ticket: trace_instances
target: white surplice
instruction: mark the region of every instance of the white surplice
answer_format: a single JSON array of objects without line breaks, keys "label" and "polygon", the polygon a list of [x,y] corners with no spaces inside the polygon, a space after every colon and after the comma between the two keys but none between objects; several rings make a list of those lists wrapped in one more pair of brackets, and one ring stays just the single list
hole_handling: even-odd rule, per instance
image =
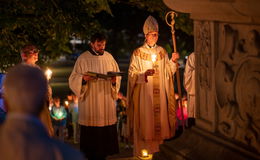
[{"label": "white surplice", "polygon": [[119,72],[119,68],[118,65],[111,54],[105,51],[103,55],[99,55],[99,56],[91,54],[88,50],[78,57],[73,70],[69,78],[69,85],[71,89],[79,98],[79,103],[78,101],[79,109],[79,117],[78,122],[80,125],[101,127],[115,124],[117,120],[116,114],[116,110],[115,101],[117,99],[117,95],[120,87],[121,77],[117,77],[116,85],[113,86],[110,79],[106,80],[100,78],[96,80],[89,81],[85,84],[83,84],[83,75],[89,71],[94,72],[105,74],[110,71]]},{"label": "white surplice", "polygon": [[195,54],[193,53],[191,54],[190,54],[188,58],[185,66],[184,77],[184,86],[187,92],[188,104],[188,117],[195,118],[196,116],[195,99]]},{"label": "white surplice", "polygon": [[[151,48],[145,44],[134,51],[132,55],[129,68],[128,79],[128,114],[133,110],[133,121],[129,116],[129,123],[133,123],[134,156],[140,155],[142,149],[147,149],[149,153],[153,153],[159,151],[159,146],[163,141],[163,140],[171,137],[174,133],[170,130],[169,117],[168,106],[169,108],[169,84],[173,79],[173,74],[175,73],[176,69],[175,63],[169,60],[167,51],[161,47],[156,45],[155,47]],[[153,63],[151,59],[152,54],[157,54],[157,58],[160,58],[157,60],[159,75],[159,94],[160,98],[159,102],[160,107],[159,111],[160,121],[160,136],[155,135],[155,118],[153,100],[154,102],[153,83],[153,76],[148,76],[148,82],[145,81],[145,71],[153,68]],[[137,94],[139,96],[134,96]]]}]

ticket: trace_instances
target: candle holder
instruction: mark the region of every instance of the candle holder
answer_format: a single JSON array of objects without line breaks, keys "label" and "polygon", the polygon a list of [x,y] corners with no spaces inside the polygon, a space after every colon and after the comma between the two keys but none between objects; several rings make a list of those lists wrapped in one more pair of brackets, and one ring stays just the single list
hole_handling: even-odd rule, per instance
[{"label": "candle holder", "polygon": [[152,158],[152,154],[148,154],[148,151],[146,149],[142,149],[144,150],[141,150],[141,154],[143,155],[137,157],[140,159],[141,160],[151,160]]}]

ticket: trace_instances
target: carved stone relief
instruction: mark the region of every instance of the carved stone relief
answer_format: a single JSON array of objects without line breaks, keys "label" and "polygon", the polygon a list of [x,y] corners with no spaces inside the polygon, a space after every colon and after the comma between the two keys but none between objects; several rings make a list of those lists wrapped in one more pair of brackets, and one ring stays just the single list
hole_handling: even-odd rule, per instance
[{"label": "carved stone relief", "polygon": [[210,67],[210,58],[211,54],[210,51],[211,47],[210,40],[211,36],[210,35],[210,25],[208,21],[203,21],[205,22],[198,22],[196,27],[197,29],[196,33],[198,34],[196,38],[196,50],[199,54],[201,56],[197,57],[199,58],[199,64],[200,70],[199,79],[201,87],[205,87],[209,88],[210,86]]},{"label": "carved stone relief", "polygon": [[195,51],[199,54],[196,54],[197,66],[196,66],[198,69],[196,74],[198,75],[198,84],[199,95],[197,99],[199,104],[198,114],[199,118],[200,118],[206,121],[210,121],[209,118],[209,111],[208,107],[210,106],[209,101],[209,93],[211,89],[212,78],[211,77],[212,72],[211,51],[211,33],[210,22],[208,21],[196,21],[195,25],[196,43],[196,47]]},{"label": "carved stone relief", "polygon": [[218,117],[218,130],[222,135],[244,144],[260,153],[260,34],[259,36],[260,26],[255,26],[249,27],[247,26],[222,24],[221,28],[223,32],[220,38],[223,44],[223,48],[219,54],[215,69],[215,78],[216,98],[219,110]]}]

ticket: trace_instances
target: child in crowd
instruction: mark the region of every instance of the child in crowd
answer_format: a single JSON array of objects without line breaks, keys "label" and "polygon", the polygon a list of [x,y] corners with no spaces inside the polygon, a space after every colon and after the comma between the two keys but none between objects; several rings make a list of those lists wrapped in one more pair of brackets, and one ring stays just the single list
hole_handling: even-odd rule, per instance
[{"label": "child in crowd", "polygon": [[72,101],[73,102],[69,103],[69,113],[71,114],[71,118],[73,129],[73,140],[75,144],[78,143],[78,134],[79,136],[78,132],[79,128],[78,123],[78,97],[74,94],[72,94]]},{"label": "child in crowd", "polygon": [[117,110],[118,124],[117,129],[118,127],[118,133],[120,140],[120,142],[125,143],[126,146],[124,147],[128,148],[130,147],[128,143],[126,123],[127,122],[126,107],[126,97],[121,93],[118,94],[117,106]]},{"label": "child in crowd", "polygon": [[51,116],[54,128],[54,137],[62,141],[64,141],[64,136],[65,138],[64,131],[64,130],[66,126],[66,121],[67,113],[64,107],[60,105],[60,98],[56,97],[54,97],[53,100],[53,105],[51,111]]},{"label": "child in crowd", "polygon": [[73,131],[72,120],[72,116],[70,111],[69,110],[70,106],[73,102],[73,100],[72,95],[74,94],[71,90],[67,96],[67,100],[65,102],[65,108],[68,114],[67,115],[67,122],[66,126],[68,133],[68,139],[71,139],[73,136]]}]

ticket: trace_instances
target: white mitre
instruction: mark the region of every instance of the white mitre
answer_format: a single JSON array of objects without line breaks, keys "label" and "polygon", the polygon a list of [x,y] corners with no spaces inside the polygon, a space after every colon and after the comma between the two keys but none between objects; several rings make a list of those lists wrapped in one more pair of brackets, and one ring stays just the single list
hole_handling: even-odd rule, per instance
[{"label": "white mitre", "polygon": [[145,22],[143,26],[143,31],[145,35],[149,33],[150,32],[154,31],[158,32],[159,30],[158,24],[156,19],[154,17],[150,16],[145,20]]}]

